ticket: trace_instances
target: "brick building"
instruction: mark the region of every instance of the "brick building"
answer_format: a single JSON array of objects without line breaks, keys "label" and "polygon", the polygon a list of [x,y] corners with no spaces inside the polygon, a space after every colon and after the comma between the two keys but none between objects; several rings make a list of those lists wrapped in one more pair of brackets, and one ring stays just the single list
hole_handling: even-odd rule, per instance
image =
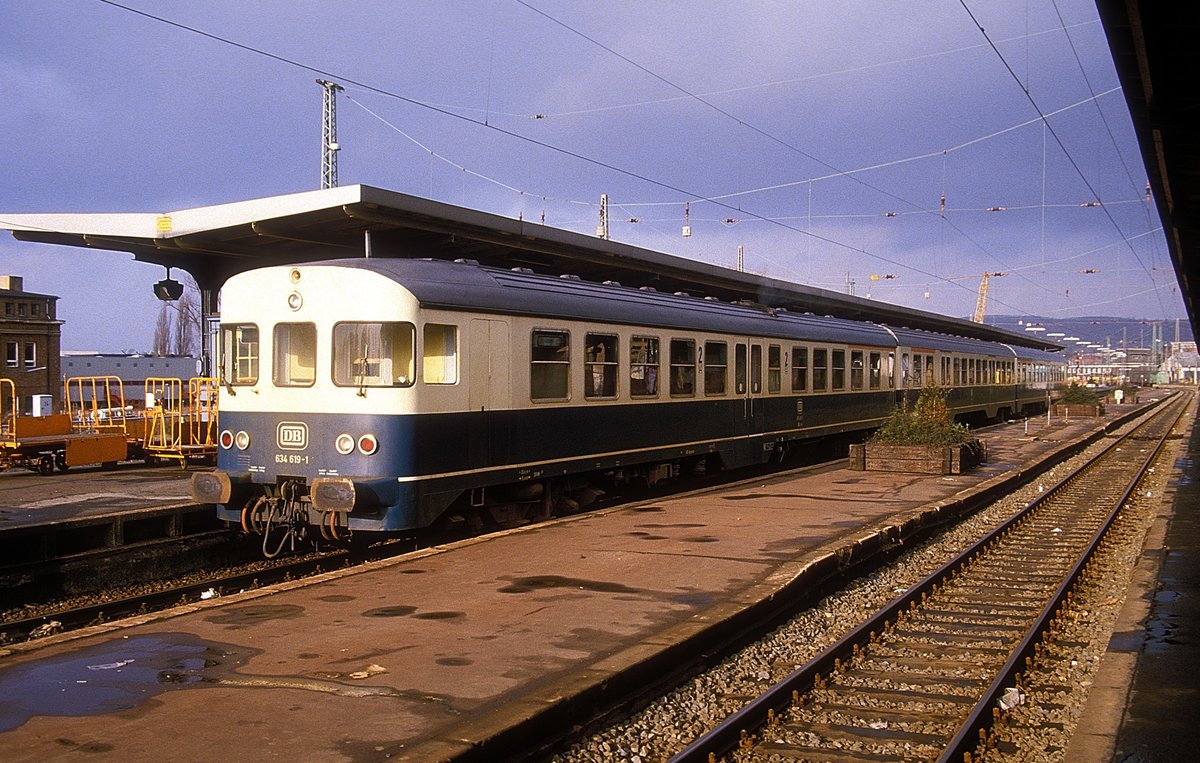
[{"label": "brick building", "polygon": [[56,320],[56,303],[59,297],[24,291],[22,276],[0,275],[0,349],[3,353],[0,369],[0,378],[13,380],[21,413],[29,412],[31,404],[30,396],[37,394],[52,394],[55,410],[60,410],[63,396],[60,359],[62,321]]}]

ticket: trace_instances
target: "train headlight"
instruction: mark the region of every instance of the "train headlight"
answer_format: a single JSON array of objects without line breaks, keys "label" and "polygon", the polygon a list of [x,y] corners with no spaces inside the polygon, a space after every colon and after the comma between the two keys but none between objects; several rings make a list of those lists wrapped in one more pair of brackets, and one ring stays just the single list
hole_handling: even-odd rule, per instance
[{"label": "train headlight", "polygon": [[377,438],[372,434],[365,434],[359,438],[357,443],[359,452],[368,456],[372,455],[378,450],[379,444]]},{"label": "train headlight", "polygon": [[287,303],[289,308],[294,311],[298,311],[303,305],[303,297],[297,292],[291,292],[287,298]]},{"label": "train headlight", "polygon": [[219,441],[221,447],[227,450],[233,447],[234,443],[234,436],[231,430],[224,430],[220,432]]},{"label": "train headlight", "polygon": [[250,436],[248,432],[242,430],[237,432],[234,438],[234,443],[239,450],[244,450],[248,448],[250,444]]},{"label": "train headlight", "polygon": [[335,449],[339,454],[346,455],[352,453],[355,447],[355,440],[351,435],[343,433],[338,436],[335,441]]}]

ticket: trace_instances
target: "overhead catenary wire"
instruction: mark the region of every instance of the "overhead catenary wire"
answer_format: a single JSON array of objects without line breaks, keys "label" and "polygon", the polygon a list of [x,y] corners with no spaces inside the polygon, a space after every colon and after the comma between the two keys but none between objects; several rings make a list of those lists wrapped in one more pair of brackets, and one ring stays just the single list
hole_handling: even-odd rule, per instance
[{"label": "overhead catenary wire", "polygon": [[[910,264],[906,264],[872,251],[776,221],[749,210],[743,210],[680,187],[610,163],[491,124],[406,96],[319,67],[315,67],[293,59],[242,43],[111,0],[97,0],[103,4],[219,42],[296,68],[404,102],[461,121],[466,122],[610,171],[649,184],[686,196],[714,203],[733,212],[749,216],[816,239],[853,253],[861,254],[891,265],[908,269],[939,280],[939,275]],[[958,284],[953,284],[959,288],[965,288]]]},{"label": "overhead catenary wire", "polygon": [[[487,117],[482,121],[437,105],[428,103],[310,66],[298,61],[216,35],[133,8],[113,0],[100,0],[104,4],[160,22],[310,72],[333,77],[371,92],[438,113],[450,118],[486,128],[495,132],[655,186],[683,194],[698,201],[709,201],[724,209],[736,212],[739,217],[772,223],[806,236],[806,241],[819,240],[841,249],[861,254],[891,265],[908,269],[942,281],[941,276],[887,257],[862,246],[856,246],[814,233],[809,225],[801,229],[749,210],[734,208],[715,199],[699,194],[692,194],[676,186],[560,146],[555,145],[488,123]],[[959,228],[953,226],[969,241],[1003,265],[1007,265]],[[518,193],[523,192],[479,173],[473,173],[489,181]],[[897,199],[918,209],[922,206],[893,195]],[[490,101],[484,115],[499,113],[491,110]],[[887,193],[868,184],[864,184],[882,193]],[[449,161],[439,155],[438,160]],[[463,172],[470,172],[458,165]],[[809,182],[810,198],[812,186]]]},{"label": "overhead catenary wire", "polygon": [[[825,161],[723,109],[710,101],[641,64],[524,0],[515,0],[517,3],[622,60],[641,71],[726,117],[777,144],[795,152],[834,171],[837,176],[846,176],[866,187],[920,210],[921,205],[880,188],[844,171]],[[952,221],[946,220],[948,224],[983,252],[1003,266],[1004,262],[992,252],[970,236]],[[868,254],[884,261],[924,273],[921,269],[888,260],[875,253],[870,253],[863,251]],[[1050,292],[1042,283],[1026,278],[1033,287]],[[804,230],[805,234],[813,236],[812,230]],[[755,214],[758,219],[769,219]],[[714,200],[710,197],[702,200]]]},{"label": "overhead catenary wire", "polygon": [[[1053,127],[1028,88],[1021,81],[1007,60],[988,34],[964,0],[958,0],[962,6],[1008,72],[1012,77],[1044,123],[1047,130],[1095,200],[1103,202],[1102,198],[1092,185],[1061,138]],[[1133,256],[1149,277],[1153,280],[1151,272],[1130,242],[1127,236],[1110,212],[1102,206],[1112,226],[1126,243]],[[1166,316],[1166,310],[1161,300],[1161,296],[1156,293],[1162,313]]]},{"label": "overhead catenary wire", "polygon": [[[781,79],[700,93],[704,98],[722,96],[808,82],[851,74],[855,74],[896,65],[912,63],[987,48],[986,44],[981,43],[913,56],[840,69],[798,77]],[[540,111],[533,117],[541,120],[567,117],[582,116],[614,111],[633,109],[689,100],[691,96],[680,95],[669,97],[558,112],[550,111]],[[1031,38],[1059,33],[1060,29],[1055,28],[1027,34],[1023,38]],[[1086,21],[1071,26],[1075,28],[1095,25],[1099,21]],[[1001,39],[1002,43],[1015,41],[1023,37]]]}]

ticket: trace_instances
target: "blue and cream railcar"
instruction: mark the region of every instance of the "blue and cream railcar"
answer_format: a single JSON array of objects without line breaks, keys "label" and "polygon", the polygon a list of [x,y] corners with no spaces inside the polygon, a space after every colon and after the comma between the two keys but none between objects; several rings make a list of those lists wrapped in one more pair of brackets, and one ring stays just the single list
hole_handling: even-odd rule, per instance
[{"label": "blue and cream railcar", "polygon": [[[265,268],[231,277],[222,291],[221,376],[225,389],[217,472],[193,477],[195,498],[220,505],[221,515],[250,529],[317,526],[335,537],[346,529],[390,531],[424,527],[438,520],[513,520],[584,504],[597,494],[598,480],[657,479],[688,467],[735,467],[770,460],[798,440],[878,426],[894,407],[898,391],[934,381],[933,368],[970,368],[974,384],[1015,404],[1012,381],[978,371],[1014,354],[1003,345],[739,304],[448,261],[370,258]],[[961,401],[996,413],[993,397]]]},{"label": "blue and cream railcar", "polygon": [[947,404],[953,414],[964,419],[1005,419],[1015,415],[1045,410],[1047,395],[1061,385],[1065,368],[1062,356],[1036,349],[896,327],[899,361],[898,389],[916,389],[933,383],[948,389]]}]

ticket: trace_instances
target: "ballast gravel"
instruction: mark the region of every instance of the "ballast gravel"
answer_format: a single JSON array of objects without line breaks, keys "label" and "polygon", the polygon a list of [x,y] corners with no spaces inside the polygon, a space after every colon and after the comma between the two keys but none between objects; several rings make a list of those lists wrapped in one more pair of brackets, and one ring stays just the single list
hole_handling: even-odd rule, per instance
[{"label": "ballast gravel", "polygon": [[[645,706],[642,710],[569,747],[552,758],[557,763],[629,761],[635,763],[666,760],[824,649],[878,609],[978,540],[1104,446],[1099,442],[1020,489],[985,508],[936,537],[902,553],[873,573],[848,583],[842,590],[827,596],[768,635]],[[1026,691],[1000,731],[1002,744],[987,752],[987,761],[1059,761],[1083,707],[1108,639],[1153,511],[1126,511],[1132,530],[1121,537],[1122,562],[1103,574],[1101,587],[1085,599],[1093,603],[1072,617],[1079,630],[1058,639],[1059,646],[1048,650],[1045,688],[1031,675]],[[1175,450],[1168,446],[1146,491],[1161,497]]]}]

